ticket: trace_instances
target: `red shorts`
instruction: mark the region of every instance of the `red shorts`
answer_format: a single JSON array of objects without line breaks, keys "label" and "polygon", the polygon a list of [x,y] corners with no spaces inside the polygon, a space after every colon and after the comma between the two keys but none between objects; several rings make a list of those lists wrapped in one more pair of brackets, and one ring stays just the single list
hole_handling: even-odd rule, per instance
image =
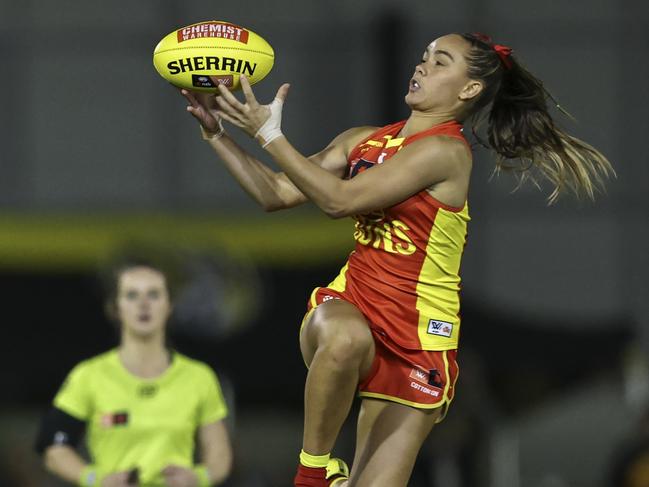
[{"label": "red shorts", "polygon": [[[438,421],[442,420],[453,398],[459,370],[456,360],[457,350],[431,351],[406,349],[393,342],[387,334],[367,320],[375,342],[375,357],[370,371],[358,387],[360,397],[378,398],[422,409],[444,408]],[[345,299],[339,292],[326,288],[319,288],[313,295],[313,302],[309,303],[303,324],[315,307],[331,299]]]}]

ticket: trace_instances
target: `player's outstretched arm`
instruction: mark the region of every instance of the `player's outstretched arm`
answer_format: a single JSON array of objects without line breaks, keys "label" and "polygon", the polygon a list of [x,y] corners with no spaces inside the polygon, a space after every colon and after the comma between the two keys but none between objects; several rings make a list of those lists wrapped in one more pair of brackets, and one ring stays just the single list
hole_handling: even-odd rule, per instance
[{"label": "player's outstretched arm", "polygon": [[[266,211],[272,211],[289,208],[302,204],[308,199],[283,172],[276,172],[248,153],[242,148],[225,132],[221,123],[221,117],[217,114],[216,97],[212,95],[181,90],[188,102],[187,111],[197,119],[201,125],[204,138],[223,162],[228,170],[243,189]],[[310,157],[314,163],[341,178],[346,162],[346,157],[334,151],[331,145],[323,151]]]},{"label": "player's outstretched arm", "polygon": [[443,183],[453,184],[460,179],[463,172],[472,159],[464,142],[450,137],[429,137],[418,140],[405,147],[383,164],[378,164],[370,171],[365,171],[350,179],[336,178],[299,153],[280,132],[282,107],[288,91],[288,85],[282,85],[272,103],[268,105],[259,105],[246,78],[242,75],[240,79],[246,103],[239,102],[225,87],[219,87],[221,97],[216,97],[219,108],[216,114],[238,126],[260,142],[299,190],[331,217],[335,218],[364,213],[392,206],[423,190]]}]

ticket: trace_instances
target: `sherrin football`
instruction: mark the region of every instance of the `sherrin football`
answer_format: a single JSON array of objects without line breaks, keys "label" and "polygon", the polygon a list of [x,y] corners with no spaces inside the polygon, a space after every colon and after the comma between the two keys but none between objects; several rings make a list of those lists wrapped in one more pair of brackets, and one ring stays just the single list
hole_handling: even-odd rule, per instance
[{"label": "sherrin football", "polygon": [[259,35],[247,29],[225,21],[213,20],[190,25],[171,32],[161,40],[155,48],[153,58],[154,65],[159,74],[175,86],[196,91],[216,92],[220,83],[232,90],[240,89],[239,77],[244,74],[251,84],[259,82],[270,72],[274,63],[274,52],[271,46]]}]

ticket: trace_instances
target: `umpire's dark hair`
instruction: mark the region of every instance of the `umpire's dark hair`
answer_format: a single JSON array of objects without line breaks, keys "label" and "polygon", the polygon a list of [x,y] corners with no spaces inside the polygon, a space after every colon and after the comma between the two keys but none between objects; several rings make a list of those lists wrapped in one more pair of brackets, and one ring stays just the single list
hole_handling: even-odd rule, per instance
[{"label": "umpire's dark hair", "polygon": [[142,267],[151,269],[160,273],[164,276],[166,286],[170,301],[173,302],[176,290],[174,275],[175,274],[164,261],[147,256],[142,256],[138,254],[123,254],[118,257],[114,258],[104,265],[100,271],[100,281],[103,293],[104,303],[104,310],[109,320],[118,326],[119,322],[116,305],[118,292],[119,281],[122,274],[129,270]]}]

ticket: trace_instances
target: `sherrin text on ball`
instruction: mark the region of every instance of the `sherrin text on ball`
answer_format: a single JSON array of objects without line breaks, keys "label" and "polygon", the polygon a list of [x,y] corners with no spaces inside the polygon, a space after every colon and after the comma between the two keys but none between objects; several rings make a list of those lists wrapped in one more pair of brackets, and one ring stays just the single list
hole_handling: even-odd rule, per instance
[{"label": "sherrin text on ball", "polygon": [[244,74],[251,84],[255,84],[268,75],[274,65],[274,51],[267,41],[250,30],[225,21],[214,20],[193,24],[171,32],[160,41],[154,51],[153,62],[156,69],[161,76],[177,87],[199,91],[216,92],[219,83],[232,90],[240,89],[239,77]]}]

